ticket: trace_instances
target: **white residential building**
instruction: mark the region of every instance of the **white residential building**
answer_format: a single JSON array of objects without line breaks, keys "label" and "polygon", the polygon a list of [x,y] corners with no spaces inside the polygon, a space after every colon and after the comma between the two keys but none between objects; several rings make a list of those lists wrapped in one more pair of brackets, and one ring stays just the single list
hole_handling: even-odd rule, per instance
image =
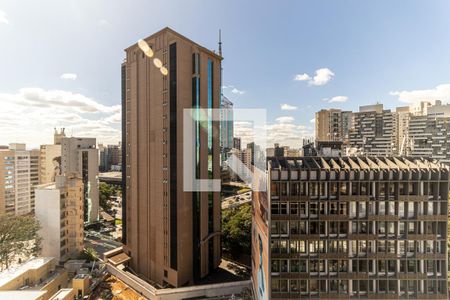
[{"label": "white residential building", "polygon": [[34,211],[34,188],[39,182],[39,150],[26,150],[26,144],[13,143],[9,145],[9,149],[0,149],[0,215],[7,213],[13,213],[17,215],[27,214]]},{"label": "white residential building", "polygon": [[36,205],[35,214],[41,225],[40,234],[42,238],[42,255],[55,257],[59,261],[65,261],[71,258],[77,258],[83,247],[83,239],[84,235],[83,230],[83,185],[81,179],[73,175],[71,176],[56,176],[56,182],[47,184],[41,185],[36,188]]}]

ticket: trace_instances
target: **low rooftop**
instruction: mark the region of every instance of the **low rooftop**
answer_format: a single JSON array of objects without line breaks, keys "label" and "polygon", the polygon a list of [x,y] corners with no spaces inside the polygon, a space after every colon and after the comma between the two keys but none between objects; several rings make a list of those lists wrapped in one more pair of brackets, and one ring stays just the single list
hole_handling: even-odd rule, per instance
[{"label": "low rooftop", "polygon": [[46,291],[0,291],[0,299],[5,300],[34,300],[41,299],[45,295]]},{"label": "low rooftop", "polygon": [[30,270],[34,270],[38,269],[46,264],[51,262],[55,258],[51,257],[38,257],[40,258],[35,258],[28,261],[15,268],[10,268],[1,272],[0,275],[0,287],[8,283],[12,280],[20,276]]},{"label": "low rooftop", "polygon": [[78,274],[73,278],[76,279],[84,279],[90,276],[87,274]]},{"label": "low rooftop", "polygon": [[38,185],[37,184],[36,189],[42,190],[46,189],[44,190],[52,190],[56,189],[56,185],[55,182],[51,182],[53,183],[49,183]]},{"label": "low rooftop", "polygon": [[65,288],[61,289],[48,300],[55,300],[64,299],[72,293],[73,293],[73,289],[71,288]]}]

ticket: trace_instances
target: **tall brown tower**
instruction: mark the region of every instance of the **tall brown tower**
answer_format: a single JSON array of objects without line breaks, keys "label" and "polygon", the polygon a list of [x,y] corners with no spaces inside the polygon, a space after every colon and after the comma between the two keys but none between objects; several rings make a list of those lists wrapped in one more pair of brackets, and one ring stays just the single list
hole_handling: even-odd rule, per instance
[{"label": "tall brown tower", "polygon": [[[183,108],[220,108],[220,83],[221,57],[167,27],[145,39],[154,54],[153,58],[149,57],[135,44],[126,49],[126,59],[122,66],[122,88],[124,164],[123,174],[124,186],[124,235],[125,251],[131,256],[130,267],[142,277],[161,285],[167,284],[176,287],[193,284],[218,266],[220,262],[220,200],[218,192],[184,192],[183,187]],[[220,179],[219,158],[219,123],[211,120],[201,125],[195,135],[196,161],[201,179]],[[160,59],[169,73],[164,76],[153,62],[154,57]]]}]

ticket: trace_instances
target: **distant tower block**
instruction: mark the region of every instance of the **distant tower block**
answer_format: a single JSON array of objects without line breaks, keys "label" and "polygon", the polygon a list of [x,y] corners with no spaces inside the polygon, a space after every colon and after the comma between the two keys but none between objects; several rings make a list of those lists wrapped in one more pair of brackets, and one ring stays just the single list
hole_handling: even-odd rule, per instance
[{"label": "distant tower block", "polygon": [[57,145],[61,145],[62,138],[66,137],[65,132],[65,128],[61,128],[59,132],[55,127],[54,129],[54,144]]}]

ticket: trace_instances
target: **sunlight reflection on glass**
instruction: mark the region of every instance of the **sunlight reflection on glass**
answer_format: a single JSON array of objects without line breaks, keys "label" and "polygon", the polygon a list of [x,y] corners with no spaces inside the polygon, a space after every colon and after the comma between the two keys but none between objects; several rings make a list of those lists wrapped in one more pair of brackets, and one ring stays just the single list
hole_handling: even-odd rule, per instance
[{"label": "sunlight reflection on glass", "polygon": [[168,75],[168,71],[166,67],[162,67],[161,66],[160,71],[164,76],[167,76]]},{"label": "sunlight reflection on glass", "polygon": [[155,57],[153,61],[154,65],[158,68],[161,68],[162,67],[162,63],[160,59],[156,58]]},{"label": "sunlight reflection on glass", "polygon": [[149,57],[153,57],[154,53],[153,51],[147,43],[147,42],[141,39],[138,42],[138,44],[139,48],[143,51],[145,55]]}]

